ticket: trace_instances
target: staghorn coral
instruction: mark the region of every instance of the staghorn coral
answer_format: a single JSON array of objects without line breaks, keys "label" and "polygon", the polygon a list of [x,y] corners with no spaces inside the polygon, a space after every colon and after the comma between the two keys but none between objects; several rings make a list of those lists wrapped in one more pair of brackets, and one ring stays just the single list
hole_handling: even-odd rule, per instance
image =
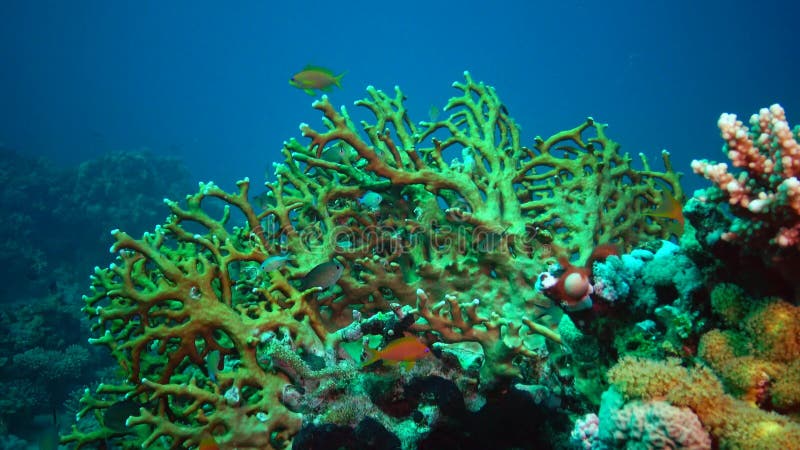
[{"label": "staghorn coral", "polygon": [[[642,238],[666,238],[670,232],[662,221],[640,214],[658,204],[665,189],[682,196],[666,152],[662,155],[667,172],[653,171],[642,156],[643,170],[636,170],[605,133],[605,126],[592,120],[546,139],[537,138],[532,149],[522,146],[518,129],[492,88],[467,78],[454,86],[462,93],[447,103],[448,118],[415,126],[407,115],[399,88],[393,98],[370,86],[368,99],[357,102],[375,116],[358,130],[344,107],[338,112],[325,97],[312,105],[324,114],[325,132],[301,125],[308,146],[291,139],[283,145],[284,162],[277,165],[261,208],[250,201],[250,181],[238,181],[238,191],[228,192],[209,182],[182,203],[166,201],[171,214],[166,223],[137,240],[123,231],[114,230],[116,262],[106,269],[96,268],[84,310],[93,321],[93,344],[106,346],[126,373],[127,385],[101,385],[94,395],[85,395],[79,416],[93,415],[101,422],[102,412],[123,394],[143,406],[127,423],[140,430],[125,436],[151,448],[196,446],[203,431],[213,434],[220,446],[243,448],[285,448],[306,422],[352,424],[370,414],[385,426],[409,420],[378,413],[376,399],[364,396],[357,365],[344,346],[369,334],[388,339],[407,331],[422,335],[428,343],[477,342],[484,353],[478,380],[455,381],[466,394],[470,386],[491,389],[521,375],[527,382],[539,382],[547,352],[542,336],[558,342],[558,334],[536,319],[544,312],[558,314],[534,288],[533,281],[554,252],[583,261],[598,243],[613,243],[626,249]],[[315,266],[333,259],[346,267],[341,277],[324,290],[304,279]],[[77,427],[63,441],[82,446],[95,440],[121,437],[126,432],[104,428],[88,433]],[[454,381],[462,377],[437,359],[423,363]],[[264,271],[260,267],[271,255],[291,254],[286,264]],[[393,310],[397,319],[376,321],[360,319]],[[438,414],[428,414],[432,421],[416,431],[418,435],[433,425]],[[445,162],[445,154],[456,151],[462,159]],[[405,384],[402,377],[392,386],[400,395]]]}]

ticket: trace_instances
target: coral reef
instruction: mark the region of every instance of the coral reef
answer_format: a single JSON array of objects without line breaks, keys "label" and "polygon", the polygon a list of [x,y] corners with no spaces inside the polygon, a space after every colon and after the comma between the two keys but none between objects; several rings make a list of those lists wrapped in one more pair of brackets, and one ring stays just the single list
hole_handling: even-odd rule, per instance
[{"label": "coral reef", "polygon": [[[752,118],[750,130],[730,114],[719,120],[727,154],[740,173],[728,173],[726,165],[696,160],[694,170],[715,183],[688,201],[685,225],[675,202],[684,196],[664,152],[665,172],[653,171],[643,156],[640,171],[594,119],[523,147],[519,130],[493,89],[466,75],[445,108],[448,118],[415,124],[407,114],[399,88],[392,96],[369,86],[367,98],[356,103],[373,115],[358,128],[346,108],[336,110],[325,97],[312,105],[323,114],[323,130],[300,125],[308,145],[290,138],[265,192],[255,193],[246,178],[231,193],[210,182],[182,201],[165,201],[170,214],[166,222],[139,238],[119,230],[112,231],[114,264],[95,269],[83,311],[92,323],[91,343],[110,351],[124,377],[82,392],[76,423],[62,441],[81,449],[97,444],[152,448],[195,448],[212,440],[221,448],[533,448],[558,445],[584,449],[629,448],[792,448],[800,439],[800,309],[797,285],[800,146],[777,104]],[[20,374],[76,378],[84,369],[87,350],[65,344],[53,349],[22,347],[7,359]],[[38,402],[36,387],[18,383],[3,387]],[[497,437],[498,424],[511,431]]]},{"label": "coral reef", "polygon": [[[652,252],[639,249],[594,265],[594,295],[609,306],[606,317],[610,326],[616,327],[613,352],[600,326],[582,329],[586,334],[561,334],[566,342],[592,342],[608,362],[618,360],[606,375],[611,388],[603,394],[599,416],[590,414],[575,422],[572,437],[575,448],[620,448],[640,443],[645,448],[690,448],[700,443],[700,448],[740,448],[755,449],[794,448],[800,439],[798,373],[800,357],[800,308],[798,304],[796,272],[799,253],[791,238],[797,219],[793,189],[800,160],[800,152],[795,139],[799,130],[791,131],[778,104],[751,117],[752,131],[730,114],[723,114],[719,122],[728,155],[740,173],[728,174],[727,165],[695,160],[694,170],[712,181],[714,186],[697,192],[684,209],[689,222],[678,246],[664,245],[655,255],[672,246],[674,257],[660,269]],[[647,439],[649,427],[683,432],[697,426],[664,427],[653,412],[638,417],[633,411],[658,404],[685,410],[709,433],[712,442],[676,444],[676,440],[657,432],[656,444]],[[624,417],[634,418],[635,427],[620,428],[619,420],[605,421],[610,409],[614,414],[631,409]],[[677,295],[676,301],[665,306],[664,299]]]},{"label": "coral reef", "polygon": [[[32,282],[44,274],[51,262],[48,254],[56,234],[47,232],[48,227],[52,226],[52,212],[61,196],[60,186],[66,189],[69,177],[46,160],[26,158],[7,150],[1,150],[0,155],[0,175],[4,188],[0,194],[0,205],[6,213],[4,220],[0,224],[0,260],[7,269],[2,273],[8,282],[2,284],[0,291],[2,298],[10,298],[14,295],[26,295],[25,291],[20,289],[19,283],[12,282],[23,278]],[[14,286],[13,291],[5,286]]]},{"label": "coral reef", "polygon": [[601,402],[601,395],[607,388],[605,372],[623,355],[660,359],[667,357],[689,358],[695,353],[698,339],[707,326],[708,294],[699,269],[678,245],[668,241],[653,241],[626,254],[610,256],[603,261],[595,262],[592,273],[593,309],[571,314],[559,323],[558,331],[568,351],[555,357],[563,360],[555,363],[563,380],[569,380],[575,398],[585,398],[596,406]]},{"label": "coral reef", "polygon": [[[5,149],[0,152],[0,174],[4,187],[0,197],[0,205],[6,213],[5,220],[0,221],[0,262],[5,268],[0,276],[0,385],[0,436],[9,433],[3,445],[12,449],[13,436],[32,439],[43,430],[53,432],[53,417],[58,415],[60,424],[65,425],[63,405],[75,391],[96,382],[101,369],[114,362],[105,351],[86,342],[86,317],[81,311],[86,271],[102,260],[112,260],[106,251],[112,240],[107,231],[113,224],[142,232],[164,216],[159,210],[164,194],[175,195],[188,189],[188,172],[178,160],[156,156],[143,152],[114,152],[83,163],[78,167],[59,167],[43,158],[35,160]],[[38,422],[32,419],[38,416],[45,419]],[[112,375],[103,378],[120,379]]]},{"label": "coral reef", "polygon": [[30,299],[20,299],[13,303],[4,304],[0,314],[0,389],[4,394],[0,399],[0,421],[12,434],[26,431],[31,417],[38,414],[52,415],[54,410],[59,408],[67,398],[71,390],[93,378],[94,372],[101,364],[112,362],[98,349],[87,345],[82,329],[80,312],[77,307],[64,304],[64,296],[57,294],[52,294],[46,297]]},{"label": "coral reef", "polygon": [[[165,195],[173,196],[181,194],[191,187],[187,170],[178,160],[157,156],[144,152],[113,152],[85,162],[78,167],[60,168],[45,159],[30,159],[8,150],[1,150],[0,155],[0,179],[4,186],[0,199],[0,208],[7,212],[6,219],[0,223],[0,262],[8,269],[3,271],[0,292],[1,298],[15,298],[50,294],[54,285],[84,282],[84,273],[99,262],[109,260],[106,250],[111,241],[106,231],[115,226],[122,226],[139,234],[164,218],[159,209]],[[22,278],[27,283],[17,283]]]},{"label": "coral reef", "polygon": [[[275,177],[256,203],[247,179],[232,193],[206,182],[183,202],[166,201],[171,214],[165,223],[138,240],[124,231],[113,230],[115,262],[107,268],[96,268],[84,310],[93,323],[91,343],[107,347],[126,374],[127,384],[103,384],[84,395],[79,418],[96,420],[92,427],[79,422],[62,441],[81,447],[99,440],[134,442],[149,448],[195,447],[207,432],[224,448],[284,448],[326,431],[351,439],[344,425],[358,437],[360,429],[390,430],[403,448],[412,448],[445,424],[450,414],[434,394],[409,403],[418,382],[434,376],[450,382],[472,411],[493,406],[492,398],[513,389],[547,410],[557,404],[558,382],[547,359],[562,339],[555,329],[562,311],[536,288],[536,279],[558,261],[585,264],[596,247],[609,243],[626,252],[641,242],[673,236],[670,220],[649,215],[666,196],[683,197],[666,153],[662,154],[666,172],[653,171],[642,155],[640,171],[605,133],[606,126],[591,120],[545,139],[536,137],[533,148],[522,146],[519,130],[493,89],[465,75],[467,81],[453,84],[459,92],[443,109],[451,114],[441,120],[414,124],[407,114],[399,88],[392,97],[370,86],[367,99],[356,102],[375,117],[358,129],[344,107],[337,111],[324,96],[312,106],[323,113],[324,132],[302,124],[308,146],[292,138],[283,145],[284,162],[275,165]],[[417,336],[434,355],[397,366],[360,367],[358,355],[368,347],[383,346],[404,335]],[[122,395],[141,407],[121,431],[102,423]]]}]

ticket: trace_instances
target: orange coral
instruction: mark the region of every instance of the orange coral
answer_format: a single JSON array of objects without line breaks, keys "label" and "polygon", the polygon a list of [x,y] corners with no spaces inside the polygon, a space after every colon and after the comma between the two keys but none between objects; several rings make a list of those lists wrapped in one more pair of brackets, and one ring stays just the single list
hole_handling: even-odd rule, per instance
[{"label": "orange coral", "polygon": [[768,397],[768,387],[770,382],[782,372],[781,365],[749,355],[747,348],[741,344],[747,339],[731,331],[712,330],[701,337],[697,354],[708,363],[723,380],[730,393],[742,400],[755,404],[763,404]]},{"label": "orange coral", "polygon": [[719,381],[709,369],[703,366],[692,368],[681,367],[678,360],[656,361],[630,357],[625,357],[608,372],[609,382],[629,399],[664,399],[674,405],[691,408],[721,448],[771,449],[776,448],[793,448],[800,439],[800,425],[781,415],[765,411],[725,394]]},{"label": "orange coral", "polygon": [[713,367],[721,366],[726,364],[737,356],[737,350],[735,347],[740,337],[732,332],[715,329],[710,331],[701,337],[698,347],[698,355]]},{"label": "orange coral", "polygon": [[766,304],[745,319],[744,328],[753,339],[754,350],[757,355],[773,361],[790,362],[800,358],[800,308],[784,301],[780,300]]},{"label": "orange coral", "polygon": [[[699,356],[709,364],[724,382],[729,392],[743,401],[784,412],[796,412],[800,407],[800,377],[797,373],[800,365],[800,308],[782,300],[771,299],[751,300],[742,295],[734,295],[726,299],[721,295],[712,294],[712,301],[715,311],[722,314],[728,324],[740,329],[712,330],[702,336],[699,346]],[[731,315],[732,310],[738,313]]]},{"label": "orange coral", "polygon": [[665,361],[659,361],[633,357],[623,357],[617,364],[610,369],[607,375],[610,383],[614,385],[629,399],[665,400],[678,406],[689,406],[706,405],[711,406],[724,392],[722,385],[718,379],[706,368],[702,367],[692,370],[682,367],[679,359],[671,358]]},{"label": "orange coral", "polygon": [[742,320],[750,313],[754,306],[755,301],[747,297],[743,289],[738,285],[731,283],[719,283],[712,290],[710,296],[712,311],[723,319],[727,325],[734,325]]},{"label": "orange coral", "polygon": [[800,408],[800,358],[787,365],[780,377],[776,379],[770,390],[772,405],[779,410],[787,410],[798,411]]}]

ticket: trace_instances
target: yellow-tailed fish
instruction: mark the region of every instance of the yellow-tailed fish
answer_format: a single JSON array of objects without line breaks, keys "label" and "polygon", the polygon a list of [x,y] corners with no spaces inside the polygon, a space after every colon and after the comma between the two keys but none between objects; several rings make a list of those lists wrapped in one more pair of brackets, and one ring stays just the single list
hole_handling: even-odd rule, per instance
[{"label": "yellow-tailed fish", "polygon": [[682,211],[682,204],[673,196],[671,192],[664,190],[662,193],[662,199],[656,209],[644,211],[643,214],[648,216],[672,219],[677,221],[679,225],[679,234],[683,232],[685,220]]},{"label": "yellow-tailed fish", "polygon": [[334,85],[341,88],[341,80],[345,73],[343,73],[337,76],[329,69],[317,66],[307,65],[303,70],[297,73],[290,79],[289,84],[302,90],[310,95],[316,95],[315,90],[330,91]]}]

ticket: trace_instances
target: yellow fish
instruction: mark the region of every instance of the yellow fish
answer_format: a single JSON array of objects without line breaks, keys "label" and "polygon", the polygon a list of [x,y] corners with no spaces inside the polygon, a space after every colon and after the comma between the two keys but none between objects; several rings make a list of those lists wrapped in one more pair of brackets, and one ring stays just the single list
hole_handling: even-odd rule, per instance
[{"label": "yellow fish", "polygon": [[304,69],[296,74],[289,80],[289,84],[302,90],[312,96],[316,94],[314,90],[330,91],[334,85],[341,88],[341,80],[345,73],[335,76],[333,72],[329,69],[317,66],[307,65]]},{"label": "yellow fish", "polygon": [[662,198],[656,209],[643,212],[644,215],[655,217],[672,219],[677,221],[679,226],[676,234],[679,235],[683,232],[685,220],[682,211],[682,204],[675,198],[671,192],[664,190],[666,191],[662,191]]}]

